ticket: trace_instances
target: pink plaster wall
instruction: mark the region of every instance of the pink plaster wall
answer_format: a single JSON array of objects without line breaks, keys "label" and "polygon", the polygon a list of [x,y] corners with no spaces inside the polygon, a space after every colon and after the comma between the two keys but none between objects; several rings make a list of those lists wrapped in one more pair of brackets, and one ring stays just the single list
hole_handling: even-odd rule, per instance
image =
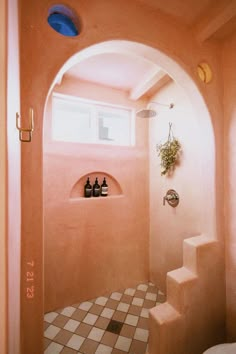
[{"label": "pink plaster wall", "polygon": [[1,1],[0,8],[0,33],[1,73],[0,96],[1,100],[0,151],[0,213],[0,276],[1,282],[0,289],[0,352],[10,354],[18,354],[20,350],[20,245],[20,147],[18,139],[18,134],[15,127],[15,115],[19,108],[19,53],[18,40],[19,36],[18,21],[18,6],[15,0]]},{"label": "pink plaster wall", "polygon": [[1,118],[0,123],[0,236],[1,234],[0,241],[0,353],[7,354],[7,254],[6,250],[7,244],[7,220],[6,218],[7,210],[6,197],[7,199],[6,186],[6,170],[7,166],[6,153],[6,123],[7,99],[6,86],[7,78],[6,74],[7,62],[6,41],[7,43],[6,8],[6,1],[1,1],[0,6],[0,72],[3,73],[0,82],[0,114]]},{"label": "pink plaster wall", "polygon": [[236,72],[235,68],[236,54],[236,36],[234,35],[224,44],[222,61],[223,65],[224,81],[224,98],[225,120],[224,137],[225,135],[225,163],[224,167],[225,175],[225,208],[226,212],[225,225],[225,238],[226,276],[226,310],[228,338],[231,341],[236,341],[236,269],[236,223],[235,219],[236,209],[236,204],[234,195],[236,191],[235,187],[236,171],[236,149],[235,144],[236,122],[236,105],[235,101],[236,87]]},{"label": "pink plaster wall", "polygon": [[[44,184],[44,236],[45,312],[85,300],[133,285],[141,281],[147,281],[149,276],[148,267],[149,218],[148,169],[148,121],[136,119],[136,145],[132,147],[122,147],[56,142],[51,140],[51,112],[49,99],[49,108],[45,117]],[[127,94],[120,91],[86,83],[67,77],[55,90],[64,93],[130,107],[137,108],[137,105],[127,99]],[[71,191],[74,185],[83,176],[97,171],[101,184],[102,171],[115,178],[121,186],[122,194],[116,195],[112,188],[112,180],[108,176],[107,181],[110,186],[110,195],[106,198],[70,198]],[[85,178],[81,182],[83,187]]]},{"label": "pink plaster wall", "polygon": [[22,285],[25,292],[26,285],[25,276],[21,274],[21,183],[21,151],[18,132],[16,128],[15,121],[16,112],[21,113],[20,98],[20,60],[19,37],[19,23],[18,0],[10,0],[8,3],[8,51],[7,92],[8,96],[7,107],[7,118],[8,170],[8,295],[8,354],[20,354],[20,286]]},{"label": "pink plaster wall", "polygon": [[[151,101],[163,103],[167,104],[174,103],[174,108],[172,109],[158,105],[152,105],[157,112],[157,116],[150,120],[149,135],[150,133],[150,253],[150,268],[151,280],[159,286],[162,291],[166,292],[166,273],[183,265],[183,239],[201,234],[203,227],[203,213],[205,212],[204,197],[204,192],[202,188],[204,184],[204,174],[202,174],[202,165],[203,157],[200,149],[199,152],[199,140],[202,140],[198,117],[187,95],[180,86],[176,82],[172,81],[161,89],[158,94],[152,97]],[[172,122],[172,128],[174,135],[181,142],[181,157],[178,165],[171,176],[161,176],[160,160],[156,150],[156,144],[163,143],[167,140],[169,126],[169,122]],[[175,189],[179,195],[180,199],[179,205],[174,209],[166,203],[163,207],[163,199],[168,189]]]},{"label": "pink plaster wall", "polygon": [[224,287],[218,284],[223,284],[224,280],[223,256],[221,246],[219,242],[203,235],[193,237],[184,240],[184,262],[183,266],[167,274],[167,302],[156,307],[150,310],[149,331],[149,354],[202,354],[207,349],[217,344],[225,342],[225,306]]},{"label": "pink plaster wall", "polygon": [[[58,71],[71,56],[90,46],[101,42],[122,39],[125,46],[131,48],[163,67],[185,89],[201,120],[201,133],[207,132],[207,139],[203,139],[203,145],[205,149],[204,167],[207,172],[202,188],[207,198],[205,199],[204,232],[212,238],[222,239],[222,219],[217,216],[222,215],[222,181],[220,172],[222,159],[221,149],[222,115],[221,97],[222,97],[219,60],[219,48],[214,44],[207,42],[202,46],[196,41],[191,31],[183,25],[174,21],[170,17],[134,1],[128,1],[111,2],[104,0],[90,2],[83,0],[79,3],[75,0],[68,1],[70,5],[77,10],[83,21],[83,33],[77,38],[66,39],[53,31],[48,26],[46,21],[48,1],[32,2],[21,0],[21,74],[24,79],[21,83],[22,97],[22,113],[25,117],[30,106],[34,107],[36,118],[35,130],[32,143],[22,146],[22,167],[24,171],[22,185],[22,259],[32,259],[35,263],[35,296],[31,303],[27,302],[23,287],[21,294],[21,326],[24,340],[22,342],[22,354],[37,354],[43,352],[43,343],[42,339],[43,327],[43,226],[42,171],[42,126],[45,101],[51,85]],[[196,65],[204,59],[209,62],[215,74],[211,85],[205,85],[197,81],[196,72]],[[21,271],[24,275],[27,270],[26,264],[22,262]],[[214,136],[216,140],[216,156],[214,150]],[[133,44],[129,41],[138,42]],[[111,41],[106,44],[111,45]]]}]

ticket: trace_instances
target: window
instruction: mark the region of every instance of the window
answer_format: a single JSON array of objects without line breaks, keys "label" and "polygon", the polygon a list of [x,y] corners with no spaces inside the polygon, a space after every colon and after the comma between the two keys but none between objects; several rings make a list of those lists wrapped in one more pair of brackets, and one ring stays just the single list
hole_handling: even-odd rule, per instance
[{"label": "window", "polygon": [[53,94],[52,115],[52,139],[58,141],[98,144],[129,146],[134,145],[134,115],[132,110],[130,109],[92,101],[79,99],[71,96],[67,96],[60,94]]}]

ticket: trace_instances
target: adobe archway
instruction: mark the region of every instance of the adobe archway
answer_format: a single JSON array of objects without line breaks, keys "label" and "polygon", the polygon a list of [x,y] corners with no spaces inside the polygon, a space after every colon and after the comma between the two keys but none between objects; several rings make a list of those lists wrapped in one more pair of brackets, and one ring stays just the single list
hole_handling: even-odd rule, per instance
[{"label": "adobe archway", "polygon": [[[40,18],[39,14],[44,15],[47,5],[46,0],[36,4],[21,3],[25,8],[22,17],[22,63],[21,67],[22,79],[22,115],[27,115],[29,106],[34,107],[36,118],[36,125],[32,143],[22,145],[22,168],[23,172],[22,193],[22,254],[21,323],[22,353],[29,354],[42,352],[43,312],[43,283],[42,262],[43,256],[42,223],[42,141],[43,109],[47,95],[57,73],[69,58],[75,59],[78,52],[85,54],[88,47],[88,53],[95,48],[96,43],[104,43],[104,48],[111,46],[114,40],[127,39],[121,42],[129,51],[148,56],[145,50],[145,46],[152,47],[150,59],[156,61],[161,66],[185,88],[193,105],[197,110],[201,119],[202,130],[208,133],[202,144],[205,158],[204,162],[209,172],[206,177],[202,193],[210,196],[205,205],[206,233],[211,237],[217,238],[216,226],[215,173],[215,162],[214,139],[211,120],[208,109],[214,112],[214,125],[217,141],[219,129],[218,113],[222,107],[216,107],[213,101],[219,89],[217,81],[213,83],[210,90],[206,91],[204,87],[197,87],[195,80],[195,71],[196,65],[202,58],[201,49],[191,36],[180,25],[178,28],[163,15],[156,13],[137,4],[124,2],[127,16],[131,19],[134,12],[137,17],[124,25],[123,20],[123,13],[121,4],[109,4],[105,1],[94,2],[93,7],[89,8],[82,2],[79,9],[76,1],[71,1],[71,6],[78,10],[84,21],[84,26],[82,36],[75,40],[67,40],[52,32]],[[29,262],[33,262],[35,275],[34,286],[35,291],[32,299],[27,298],[25,275],[29,268]],[[215,67],[214,53],[209,49],[203,53],[213,65],[213,71]],[[205,104],[199,88],[204,92],[208,107]],[[34,27],[29,31],[23,31],[33,23]],[[171,45],[169,41],[171,35],[173,39]],[[99,31],[95,25],[99,23]],[[97,7],[99,2],[99,12]],[[34,51],[32,56],[32,47]]]}]

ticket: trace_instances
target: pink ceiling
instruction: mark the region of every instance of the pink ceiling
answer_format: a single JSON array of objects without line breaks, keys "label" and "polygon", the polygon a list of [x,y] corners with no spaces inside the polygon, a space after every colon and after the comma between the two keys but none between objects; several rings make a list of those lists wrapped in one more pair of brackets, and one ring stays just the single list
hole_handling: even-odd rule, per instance
[{"label": "pink ceiling", "polygon": [[78,79],[95,83],[111,87],[128,91],[132,90],[137,85],[151,72],[156,69],[158,70],[158,66],[144,59],[145,58],[129,55],[110,53],[106,53],[102,54],[96,55],[87,59],[72,67],[71,69],[67,71],[67,75],[75,77]]},{"label": "pink ceiling", "polygon": [[[119,52],[115,53],[106,53],[94,55],[80,62],[67,71],[66,74],[81,80],[90,82],[114,88],[131,92],[141,92],[140,97],[145,94],[149,96],[159,89],[162,84],[169,80],[168,76],[159,78],[155,83],[155,71],[161,70],[158,66],[140,56],[140,57],[130,54]],[[136,0],[146,6],[150,6],[154,10],[158,10],[177,19],[184,24],[190,26],[196,31],[196,35],[204,36],[204,30],[208,30],[208,35],[203,40],[211,38],[221,40],[236,30],[235,14],[231,12],[231,7],[226,8],[232,2],[229,0]],[[153,87],[146,85],[149,81]],[[210,32],[207,24],[210,23]],[[217,22],[219,26],[214,27]],[[225,6],[227,11],[223,11]],[[222,18],[220,17],[223,12]]]},{"label": "pink ceiling", "polygon": [[201,15],[205,15],[207,10],[210,9],[210,6],[218,2],[218,0],[136,0],[139,2],[148,5],[165,13],[174,17],[178,18],[179,20],[187,25],[193,25],[196,21],[200,20]]},{"label": "pink ceiling", "polygon": [[212,38],[222,40],[227,37],[234,33],[236,30],[236,19],[234,16],[230,21],[225,24],[217,31],[213,34]]}]

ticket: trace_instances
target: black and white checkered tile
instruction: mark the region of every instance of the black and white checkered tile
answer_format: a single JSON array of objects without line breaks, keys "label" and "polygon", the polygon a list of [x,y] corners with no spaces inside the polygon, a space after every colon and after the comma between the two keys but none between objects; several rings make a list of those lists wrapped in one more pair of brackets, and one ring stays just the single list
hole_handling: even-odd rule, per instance
[{"label": "black and white checkered tile", "polygon": [[45,346],[44,354],[120,354],[124,353],[137,354],[146,354],[148,339],[148,323],[149,309],[165,301],[165,296],[151,283],[143,283],[134,288],[125,289],[124,291],[114,292],[108,296],[102,296],[90,301],[87,301],[67,307],[63,309],[45,314],[44,319],[45,330],[44,334]]}]

